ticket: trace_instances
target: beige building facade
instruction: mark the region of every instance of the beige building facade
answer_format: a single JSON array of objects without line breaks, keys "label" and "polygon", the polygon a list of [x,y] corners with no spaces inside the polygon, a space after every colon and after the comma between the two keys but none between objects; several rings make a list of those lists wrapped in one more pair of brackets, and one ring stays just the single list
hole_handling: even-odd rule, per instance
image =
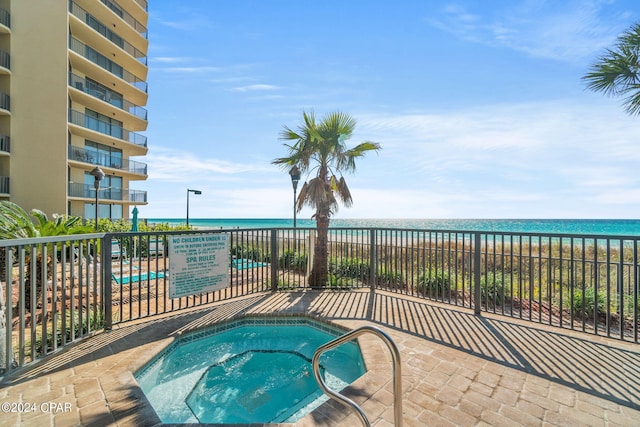
[{"label": "beige building facade", "polygon": [[[147,192],[132,189],[136,183],[147,179],[147,165],[141,161],[147,153],[147,140],[143,133],[147,127],[147,56],[148,46],[147,29],[148,13],[146,0],[0,0],[0,199],[13,201],[28,211],[36,207],[48,214],[64,213],[90,219],[95,219],[97,194],[99,218],[128,218],[131,207],[147,204]],[[94,176],[90,173],[98,166],[105,174],[96,193]]]}]

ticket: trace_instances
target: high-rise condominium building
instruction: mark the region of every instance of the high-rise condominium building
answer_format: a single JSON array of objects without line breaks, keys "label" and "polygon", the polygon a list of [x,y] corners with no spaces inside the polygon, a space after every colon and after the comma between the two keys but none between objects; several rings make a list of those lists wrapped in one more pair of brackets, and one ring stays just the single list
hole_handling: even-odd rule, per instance
[{"label": "high-rise condominium building", "polygon": [[96,178],[90,173],[98,166],[104,173],[97,195],[99,218],[128,218],[131,206],[147,204],[146,192],[131,189],[133,183],[147,179],[147,165],[138,159],[147,154],[147,139],[142,133],[147,127],[147,60],[147,0],[0,0],[0,199],[13,201],[28,211],[35,207],[48,214],[65,213],[90,219],[95,218]]}]

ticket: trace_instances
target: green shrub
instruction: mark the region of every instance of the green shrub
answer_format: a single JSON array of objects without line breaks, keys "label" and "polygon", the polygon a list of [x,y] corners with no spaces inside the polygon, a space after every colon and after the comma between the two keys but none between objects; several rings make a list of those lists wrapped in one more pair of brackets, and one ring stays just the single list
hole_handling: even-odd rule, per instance
[{"label": "green shrub", "polygon": [[406,289],[406,284],[401,273],[394,270],[389,270],[382,268],[378,271],[377,282],[378,286],[391,288],[392,289]]},{"label": "green shrub", "polygon": [[[67,343],[89,332],[89,330],[94,331],[104,328],[104,320],[102,312],[99,310],[90,312],[88,323],[86,316],[86,311],[83,310],[81,322],[78,318],[78,311],[75,309],[73,319],[71,317],[71,310],[66,311],[65,319],[66,329],[62,331],[62,320],[58,321],[57,329],[55,338],[57,346],[61,346],[63,342],[63,336]],[[48,351],[52,351],[54,340],[53,331],[49,330],[46,337]],[[36,354],[41,356],[42,350],[42,336],[36,337]],[[74,335],[72,337],[72,323]]]},{"label": "green shrub", "polygon": [[501,272],[496,273],[490,272],[480,278],[481,295],[481,300],[486,302],[487,306],[499,306],[504,304],[506,298],[509,293],[509,287],[505,283],[505,278]]},{"label": "green shrub", "polygon": [[[282,291],[287,290],[295,290],[298,286],[298,284],[294,282],[281,280],[282,279],[278,279],[276,283],[277,283],[277,289]],[[267,280],[268,285],[272,284],[271,279]]]},{"label": "green shrub", "polygon": [[338,259],[332,258],[329,263],[329,272],[335,276],[348,278],[364,280],[368,279],[370,272],[370,267],[368,262],[361,259],[353,258],[344,258]]},{"label": "green shrub", "polygon": [[[624,316],[626,319],[633,320],[634,314],[634,300],[632,296],[630,295],[626,295],[626,297],[624,301]],[[637,313],[636,316],[637,319],[640,320],[640,301],[638,301],[638,305],[639,306],[635,307]]]},{"label": "green shrub", "polygon": [[278,264],[279,268],[288,269],[300,272],[305,272],[307,267],[308,258],[306,254],[301,254],[296,252],[292,250],[287,250],[279,257]]},{"label": "green shrub", "polygon": [[587,319],[592,318],[597,304],[597,315],[606,315],[606,293],[603,289],[597,293],[597,296],[593,287],[589,287],[583,290],[579,289],[574,289],[573,294],[573,303],[572,308],[575,317]]},{"label": "green shrub", "polygon": [[340,276],[330,273],[328,277],[328,287],[336,289],[348,289],[358,287],[359,283],[357,279],[353,278]]},{"label": "green shrub", "polygon": [[420,274],[416,288],[416,292],[422,295],[431,297],[442,296],[449,293],[452,288],[451,280],[449,276],[448,272],[441,270],[429,269]]},{"label": "green shrub", "polygon": [[249,246],[246,247],[241,245],[237,245],[232,247],[230,252],[232,256],[238,259],[246,259],[254,261],[263,262],[270,262],[270,254],[267,252],[263,252],[261,248],[257,248]]}]

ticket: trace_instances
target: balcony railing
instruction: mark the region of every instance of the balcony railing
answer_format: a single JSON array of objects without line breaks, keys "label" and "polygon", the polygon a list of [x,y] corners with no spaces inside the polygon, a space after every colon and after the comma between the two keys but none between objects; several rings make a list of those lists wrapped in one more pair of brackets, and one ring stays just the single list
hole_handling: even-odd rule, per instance
[{"label": "balcony railing", "polygon": [[0,67],[2,67],[6,69],[10,69],[10,56],[7,52],[0,50]]},{"label": "balcony railing", "polygon": [[148,5],[147,0],[136,0],[136,4],[137,3],[146,11],[148,11]]},{"label": "balcony railing", "polygon": [[95,165],[103,166],[130,172],[136,174],[143,175],[147,175],[147,165],[143,163],[99,153],[94,150],[87,150],[83,148],[69,145],[68,156],[69,160],[79,161]]},{"label": "balcony railing", "polygon": [[87,12],[74,1],[71,1],[69,5],[69,10],[73,15],[77,17],[110,41],[119,47],[145,65],[147,65],[147,56],[141,51],[137,49],[123,38],[110,30],[96,18]]},{"label": "balcony railing", "polygon": [[102,100],[142,119],[147,121],[147,110],[144,108],[136,105],[122,98],[122,95],[102,85],[88,80],[72,73],[69,73],[69,85],[92,96]]},{"label": "balcony railing", "polygon": [[0,92],[0,109],[4,109],[5,110],[10,111],[10,96],[2,92]]},{"label": "balcony railing", "polygon": [[9,28],[11,28],[11,21],[9,12],[4,9],[0,9],[0,24],[1,24]]},{"label": "balcony railing", "polygon": [[[99,200],[109,200],[131,202],[147,202],[147,191],[142,191],[108,187],[104,188],[101,187],[98,192]],[[69,197],[76,197],[87,198],[95,200],[96,195],[96,191],[93,184],[69,183],[68,194],[69,192]]]},{"label": "balcony railing", "polygon": [[115,3],[109,0],[101,0],[101,2],[132,27],[138,32],[146,38],[148,37],[147,28],[143,24],[138,21],[132,16]]},{"label": "balcony railing", "polygon": [[69,110],[69,122],[73,124],[87,128],[91,130],[117,138],[139,146],[147,147],[147,137],[143,135],[133,132],[123,128],[87,115],[75,110]]},{"label": "balcony railing", "polygon": [[6,135],[0,134],[0,151],[8,153],[10,153],[10,137]]},{"label": "balcony railing", "polygon": [[120,65],[112,61],[92,48],[75,38],[71,38],[69,42],[69,48],[83,57],[116,76],[142,91],[146,93],[147,91],[147,82],[134,75]]}]

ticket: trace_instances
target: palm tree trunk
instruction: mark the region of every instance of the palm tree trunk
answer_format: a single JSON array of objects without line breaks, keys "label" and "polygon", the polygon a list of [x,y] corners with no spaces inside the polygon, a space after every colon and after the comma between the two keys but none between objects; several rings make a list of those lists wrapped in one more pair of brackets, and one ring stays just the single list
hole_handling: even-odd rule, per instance
[{"label": "palm tree trunk", "polygon": [[321,217],[316,219],[317,229],[317,238],[315,244],[314,262],[309,280],[311,288],[322,288],[326,286],[328,281],[328,235],[329,217]]}]

